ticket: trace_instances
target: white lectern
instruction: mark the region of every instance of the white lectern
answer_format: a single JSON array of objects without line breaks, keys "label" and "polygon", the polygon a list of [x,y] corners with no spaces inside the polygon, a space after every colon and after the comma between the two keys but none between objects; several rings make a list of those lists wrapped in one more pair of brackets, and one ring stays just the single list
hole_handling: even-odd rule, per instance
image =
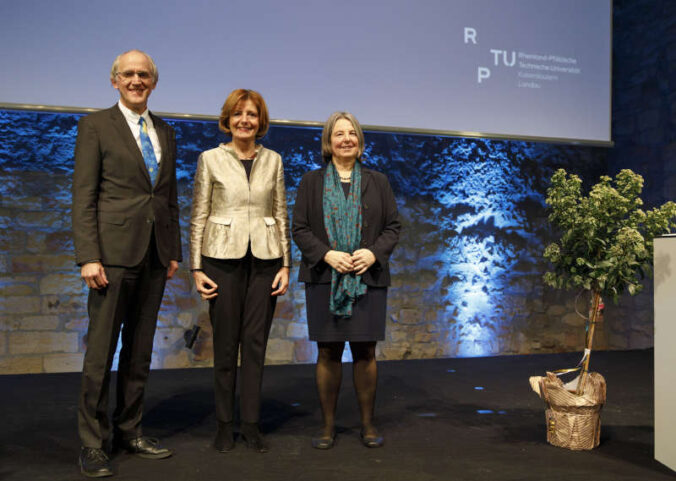
[{"label": "white lectern", "polygon": [[676,236],[666,236],[655,239],[654,244],[654,374],[655,386],[654,390],[655,412],[655,459],[671,469],[676,471]]}]

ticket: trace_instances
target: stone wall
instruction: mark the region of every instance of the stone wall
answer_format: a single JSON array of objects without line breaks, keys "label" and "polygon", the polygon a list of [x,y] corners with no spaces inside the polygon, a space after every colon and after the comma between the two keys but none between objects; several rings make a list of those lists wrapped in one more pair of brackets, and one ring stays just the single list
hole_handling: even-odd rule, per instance
[{"label": "stone wall", "polygon": [[[542,250],[553,236],[547,223],[543,196],[552,172],[559,166],[580,174],[588,185],[601,175],[629,167],[646,177],[645,198],[649,207],[674,198],[676,182],[675,106],[676,4],[665,0],[623,0],[614,2],[614,52],[613,135],[616,145],[613,149],[393,134],[367,133],[366,164],[387,173],[397,196],[404,227],[399,245],[392,258],[393,285],[389,293],[387,339],[377,347],[380,359],[393,359],[580,351],[584,341],[584,322],[575,312],[575,294],[544,288],[541,278],[546,266],[541,259]],[[0,373],[79,371],[86,339],[86,294],[74,265],[70,225],[70,189],[76,114],[0,110]],[[206,307],[194,292],[185,262],[177,278],[168,283],[155,342],[153,368],[211,366],[212,348]],[[269,363],[312,363],[317,349],[307,339],[303,288],[295,280],[299,255],[295,246],[292,289],[279,301],[268,348]],[[605,320],[597,329],[596,348],[603,349],[645,348],[653,345],[652,281],[647,279],[645,291],[634,298],[622,297],[618,305],[607,305]],[[213,122],[170,120],[177,130],[179,146],[179,188],[185,256],[193,174],[198,153],[224,140]],[[290,207],[302,173],[319,165],[319,130],[274,126],[263,143],[283,154]],[[185,349],[183,332],[194,325],[203,327],[194,349]],[[585,300],[580,299],[577,306],[584,312]]]},{"label": "stone wall", "polygon": [[[542,204],[548,177],[561,165],[594,179],[605,169],[606,150],[602,149],[515,142],[367,133],[366,164],[388,174],[399,203],[404,228],[401,241],[392,258],[393,285],[390,291],[387,341],[379,345],[379,358],[396,359],[580,350],[582,332],[576,319],[571,317],[570,296],[543,288],[540,277],[545,267],[539,256],[550,234]],[[78,114],[6,111],[0,112],[1,177],[0,290],[0,372],[11,373],[79,370],[86,341],[86,293],[73,262],[70,220],[72,157]],[[210,366],[213,355],[206,305],[195,295],[186,265],[168,284],[160,315],[152,367]],[[296,268],[290,292],[279,301],[270,339],[268,363],[312,362],[316,347],[307,340],[303,288],[295,280]],[[179,144],[178,180],[185,255],[187,251],[192,179],[198,153],[223,140],[214,122],[173,120]],[[319,165],[319,129],[273,127],[264,142],[284,156],[289,205],[293,204],[296,188],[303,173]],[[195,324],[203,329],[193,350],[184,348],[183,333]],[[607,347],[623,349],[632,345],[616,338]],[[294,246],[295,266],[301,255]]]}]

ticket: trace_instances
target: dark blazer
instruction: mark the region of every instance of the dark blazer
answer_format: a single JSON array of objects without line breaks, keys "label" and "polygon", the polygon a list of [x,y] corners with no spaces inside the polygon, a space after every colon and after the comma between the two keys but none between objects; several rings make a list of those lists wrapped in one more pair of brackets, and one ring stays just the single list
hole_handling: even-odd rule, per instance
[{"label": "dark blazer", "polygon": [[77,265],[98,259],[105,265],[132,267],[138,265],[147,251],[153,229],[160,262],[167,267],[170,260],[182,261],[175,167],[176,163],[176,149],[174,130],[161,119],[150,114],[160,142],[162,154],[157,181],[153,188],[140,150],[120,109],[116,106],[80,118],[75,151],[75,163],[73,179],[73,198],[72,221]]},{"label": "dark blazer", "polygon": [[[401,225],[395,199],[387,178],[384,174],[362,167],[362,230],[360,247],[370,249],[374,254],[377,260],[362,277],[365,284],[375,287],[382,287],[390,285],[389,257],[398,241]],[[293,211],[292,232],[293,238],[302,254],[298,280],[302,282],[327,283],[331,281],[331,268],[322,258],[331,249],[324,225],[323,200],[323,190],[325,167],[305,174],[300,182]]]}]

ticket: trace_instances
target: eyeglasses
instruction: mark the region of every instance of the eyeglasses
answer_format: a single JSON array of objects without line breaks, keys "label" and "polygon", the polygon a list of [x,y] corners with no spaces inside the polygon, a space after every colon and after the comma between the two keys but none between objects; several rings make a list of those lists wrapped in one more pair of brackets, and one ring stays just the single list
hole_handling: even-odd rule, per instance
[{"label": "eyeglasses", "polygon": [[152,77],[151,73],[146,71],[123,71],[115,73],[126,80],[130,80],[134,78],[134,76],[138,76],[139,80],[150,80]]}]

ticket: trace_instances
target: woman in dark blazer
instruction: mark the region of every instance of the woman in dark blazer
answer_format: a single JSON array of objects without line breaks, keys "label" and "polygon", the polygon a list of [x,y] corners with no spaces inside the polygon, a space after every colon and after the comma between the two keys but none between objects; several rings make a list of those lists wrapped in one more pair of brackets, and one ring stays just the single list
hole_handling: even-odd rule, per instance
[{"label": "woman in dark blazer", "polygon": [[241,433],[248,446],[259,452],[266,452],[269,448],[258,428],[262,378],[266,348],[277,297],[287,291],[291,261],[289,229],[282,160],[279,154],[255,142],[267,132],[269,120],[265,102],[257,92],[238,88],[230,94],[223,105],[218,126],[233,140],[200,154],[195,177],[191,225],[191,267],[196,287],[202,298],[209,301],[209,312],[213,333],[216,415],[219,425],[213,446],[222,453],[234,448],[233,423],[238,352],[241,344],[240,392]]},{"label": "woman in dark blazer", "polygon": [[362,166],[360,159],[364,149],[364,135],[356,118],[348,112],[335,112],[325,123],[322,135],[322,155],[326,163],[325,167],[305,174],[299,186],[293,213],[292,235],[302,254],[298,281],[305,282],[307,314],[310,339],[318,343],[316,379],[323,416],[323,429],[312,441],[313,448],[330,449],[335,442],[335,410],[342,377],[342,355],[346,340],[351,344],[354,383],[361,414],[361,442],[368,447],[381,447],[384,441],[373,423],[373,416],[377,379],[375,351],[376,341],[384,339],[387,289],[390,283],[389,258],[398,240],[401,225],[393,192],[385,175]]}]

